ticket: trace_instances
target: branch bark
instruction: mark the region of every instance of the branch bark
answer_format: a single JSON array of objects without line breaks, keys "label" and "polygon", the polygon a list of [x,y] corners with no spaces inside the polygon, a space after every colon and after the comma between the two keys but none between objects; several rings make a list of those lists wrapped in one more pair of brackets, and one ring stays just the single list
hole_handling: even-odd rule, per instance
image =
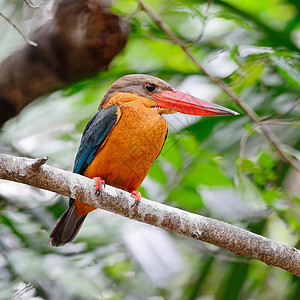
[{"label": "branch bark", "polygon": [[0,179],[8,180],[26,184],[59,193],[60,194],[78,199],[91,205],[123,216],[129,218],[165,229],[198,240],[209,243],[228,250],[238,255],[245,255],[261,261],[268,265],[279,267],[292,273],[300,277],[300,251],[293,247],[288,246],[221,221],[188,212],[143,198],[140,204],[132,209],[131,206],[134,200],[129,193],[107,185],[101,191],[98,198],[95,194],[95,182],[89,178],[76,174],[49,166],[45,165],[46,158],[35,159],[31,159],[0,154]]},{"label": "branch bark", "polygon": [[32,39],[37,46],[27,45],[13,53],[3,61],[0,67],[0,127],[10,118],[14,116],[31,101],[42,95],[66,86],[71,82],[96,75],[101,70],[106,69],[111,61],[122,49],[126,43],[128,28],[118,17],[110,12],[104,0],[63,0],[59,5],[53,19],[45,24],[34,33]]}]

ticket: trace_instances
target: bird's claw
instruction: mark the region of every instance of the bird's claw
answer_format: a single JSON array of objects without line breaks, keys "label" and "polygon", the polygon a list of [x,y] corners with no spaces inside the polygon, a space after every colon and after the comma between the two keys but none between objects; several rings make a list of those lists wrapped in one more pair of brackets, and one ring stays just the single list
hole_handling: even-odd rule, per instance
[{"label": "bird's claw", "polygon": [[132,208],[140,203],[141,199],[141,193],[137,191],[133,190],[128,191],[131,193],[131,197],[135,197],[134,203],[131,205],[131,209]]},{"label": "bird's claw", "polygon": [[99,177],[93,177],[93,181],[94,179],[96,183],[96,188],[95,195],[98,197],[100,194],[100,190],[103,189],[101,188],[106,186],[104,185],[106,185],[104,180],[103,180]]}]

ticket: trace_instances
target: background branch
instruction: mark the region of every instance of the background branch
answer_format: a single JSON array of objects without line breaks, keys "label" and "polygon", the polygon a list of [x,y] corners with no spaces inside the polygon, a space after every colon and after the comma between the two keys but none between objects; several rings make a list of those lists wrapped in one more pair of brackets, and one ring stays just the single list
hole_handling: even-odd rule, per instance
[{"label": "background branch", "polygon": [[114,213],[171,231],[198,240],[209,243],[228,250],[238,255],[245,255],[259,260],[269,265],[276,266],[292,273],[300,277],[300,251],[293,247],[288,246],[221,221],[188,212],[146,199],[142,199],[141,203],[132,209],[131,206],[134,201],[130,194],[121,190],[107,185],[101,192],[99,198],[95,194],[95,184],[93,180],[76,174],[45,165],[46,157],[38,160],[18,157],[0,154],[0,178],[2,179],[14,181],[45,189],[78,199],[96,207],[110,211]]},{"label": "background branch", "polygon": [[0,11],[0,16],[8,22],[11,26],[15,28],[25,41],[27,43],[32,46],[37,46],[37,43],[29,39],[21,30],[18,26],[7,17],[3,14]]},{"label": "background branch", "polygon": [[28,7],[29,6],[30,8],[37,9],[39,8],[45,3],[43,2],[38,3],[40,4],[34,5],[30,2],[28,1],[30,0],[24,0],[24,1]]},{"label": "background branch", "polygon": [[282,144],[269,128],[262,123],[260,118],[250,106],[245,102],[224,82],[219,78],[214,76],[207,71],[202,65],[193,55],[188,49],[185,43],[169,29],[166,23],[152,10],[141,0],[138,1],[141,7],[150,17],[157,25],[170,39],[172,41],[181,47],[181,48],[193,63],[197,66],[199,70],[213,82],[217,85],[239,106],[249,117],[252,121],[260,126],[263,132],[266,136],[282,160],[288,163],[292,166],[300,173],[300,163],[296,160],[289,156],[286,152]]},{"label": "background branch", "polygon": [[[128,29],[115,14],[110,12],[105,1],[99,1],[95,0],[85,1],[78,0],[72,1],[63,0],[59,5],[53,19],[42,26],[34,33],[32,39],[36,47],[28,44],[13,53],[0,64],[0,127],[10,118],[16,115],[30,102],[40,96],[66,86],[75,81],[94,76],[101,70],[106,69],[111,61],[122,49],[126,42]],[[19,30],[10,20],[1,15],[14,27]],[[26,37],[20,32],[25,39]]]}]

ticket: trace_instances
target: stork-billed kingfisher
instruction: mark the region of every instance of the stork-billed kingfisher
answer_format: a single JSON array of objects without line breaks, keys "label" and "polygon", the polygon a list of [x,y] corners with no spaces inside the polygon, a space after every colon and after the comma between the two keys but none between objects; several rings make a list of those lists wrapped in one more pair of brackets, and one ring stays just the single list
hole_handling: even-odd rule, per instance
[{"label": "stork-billed kingfisher", "polygon": [[[123,76],[113,83],[108,90],[100,104],[98,112],[93,116],[85,127],[75,161],[73,172],[96,180],[96,192],[98,192],[105,183],[132,193],[135,197],[135,205],[141,200],[141,194],[136,191],[142,183],[154,161],[158,156],[164,144],[168,130],[167,123],[161,115],[166,114],[172,114],[178,112],[191,115],[208,116],[238,115],[234,111],[218,105],[201,100],[173,89],[167,82],[153,76],[137,74]],[[54,246],[61,246],[73,240],[81,227],[88,213],[96,208],[78,200],[70,198],[69,207],[57,222],[50,236],[50,244]]]}]

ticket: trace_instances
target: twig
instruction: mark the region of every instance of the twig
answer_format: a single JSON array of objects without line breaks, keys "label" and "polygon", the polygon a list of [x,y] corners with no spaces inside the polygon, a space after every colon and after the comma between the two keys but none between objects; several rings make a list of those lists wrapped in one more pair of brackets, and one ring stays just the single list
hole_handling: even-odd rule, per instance
[{"label": "twig", "polygon": [[276,266],[292,273],[300,277],[300,250],[269,239],[221,221],[198,215],[143,198],[141,202],[132,209],[131,207],[133,200],[130,194],[126,192],[108,185],[101,189],[99,197],[95,196],[95,181],[86,177],[59,169],[45,165],[40,166],[33,176],[30,171],[29,176],[25,176],[29,166],[36,165],[36,160],[0,154],[0,179],[9,180],[18,182],[45,189],[70,197],[80,200],[93,206],[99,208],[142,222],[155,226],[198,240],[209,243],[228,250],[238,255],[245,255],[259,260],[268,265]]},{"label": "twig", "polygon": [[277,119],[279,117],[284,117],[290,113],[299,105],[300,105],[300,99],[297,99],[286,112],[283,113],[278,115],[279,114],[274,114],[265,118],[260,119],[263,121],[269,120],[275,117],[276,115]]},{"label": "twig", "polygon": [[44,3],[45,2],[41,2],[37,5],[34,5],[27,0],[24,0],[24,1],[30,8],[37,9],[41,7]]},{"label": "twig", "polygon": [[[181,48],[189,58],[198,68],[201,72],[205,75],[213,82],[219,86],[233,101],[237,103],[240,107],[250,118],[254,122],[258,124],[262,122],[261,121],[258,115],[225,83],[221,79],[210,74],[202,65],[192,54],[187,48],[184,42],[175,35],[167,26],[160,17],[153,12],[142,0],[137,0],[143,10],[146,12],[162,31],[174,42],[181,47]],[[288,155],[285,151],[281,143],[273,133],[263,123],[260,126],[262,130],[269,140],[281,158],[295,168],[300,173],[300,163]]]},{"label": "twig", "polygon": [[46,163],[49,158],[46,156],[44,157],[35,159],[35,160],[30,166],[31,170],[36,172],[36,170],[37,172],[39,168]]},{"label": "twig", "polygon": [[275,126],[279,125],[283,125],[296,126],[300,126],[299,122],[289,119],[270,119],[272,120],[268,120],[261,122],[264,123],[266,125],[270,126],[277,125]]},{"label": "twig", "polygon": [[266,126],[282,125],[286,126],[287,125],[296,126],[300,126],[300,124],[294,122],[290,120],[280,120],[274,119],[272,120],[268,120],[258,123],[254,124],[252,128],[248,131],[246,131],[244,135],[242,137],[240,143],[240,152],[239,154],[240,158],[243,158],[244,156],[246,145],[246,143],[248,139],[262,124]]},{"label": "twig", "polygon": [[124,20],[128,23],[131,23],[132,21],[140,11],[140,9],[141,9],[139,5],[136,7],[136,8],[131,14],[124,16]]},{"label": "twig", "polygon": [[45,156],[45,157],[33,159],[31,159],[30,163],[27,165],[25,166],[24,164],[24,168],[22,172],[20,172],[20,176],[26,176],[31,177],[35,175],[38,171],[40,167],[46,163],[48,159],[49,158]]},{"label": "twig", "polygon": [[244,155],[247,141],[252,134],[256,131],[259,126],[258,124],[254,124],[252,128],[248,131],[245,132],[240,141],[240,149],[239,154],[240,162]]},{"label": "twig", "polygon": [[[76,81],[86,79],[97,75],[101,71],[106,70],[110,62],[124,47],[127,39],[128,31],[127,24],[120,19],[117,15],[110,12],[107,6],[107,1],[66,0],[62,1],[54,1],[58,4],[53,18],[47,22],[33,33],[32,39],[39,45],[44,47],[37,47],[30,50],[31,46],[27,44],[4,59],[0,65],[0,127],[9,119],[18,114],[21,109],[40,96],[65,87]],[[75,65],[69,61],[78,61]],[[36,59],[29,59],[29,54]],[[59,42],[59,52],[57,50],[58,40]],[[30,76],[27,75],[30,68]],[[91,53],[98,53],[92,56]],[[51,57],[51,63],[48,62]]]},{"label": "twig", "polygon": [[0,16],[6,20],[9,24],[15,28],[27,43],[31,45],[36,47],[37,45],[38,47],[38,44],[31,40],[24,34],[23,33],[16,24],[15,24],[7,17],[0,12]]},{"label": "twig", "polygon": [[202,38],[204,34],[207,22],[209,18],[209,10],[213,1],[214,0],[209,0],[206,7],[205,11],[201,20],[201,24],[202,26],[200,31],[198,35],[195,39],[187,41],[185,41],[185,45],[188,46],[191,44],[198,43]]}]

